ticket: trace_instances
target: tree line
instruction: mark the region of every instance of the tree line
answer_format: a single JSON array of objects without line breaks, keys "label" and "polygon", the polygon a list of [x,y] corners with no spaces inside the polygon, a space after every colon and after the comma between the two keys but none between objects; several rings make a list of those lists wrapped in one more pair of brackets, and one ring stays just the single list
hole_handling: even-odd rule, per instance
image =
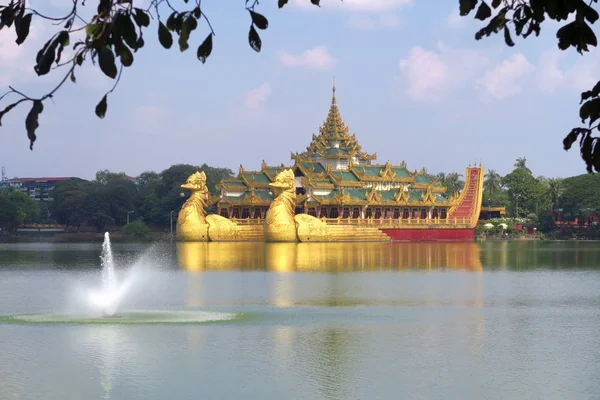
[{"label": "tree line", "polygon": [[74,178],[58,182],[53,193],[54,200],[47,203],[34,201],[26,194],[19,191],[7,189],[0,191],[0,227],[7,232],[14,232],[19,225],[30,223],[54,223],[63,224],[74,230],[91,229],[98,231],[122,227],[128,220],[132,222],[137,220],[156,229],[169,229],[172,217],[175,222],[179,210],[187,198],[180,186],[195,171],[204,171],[207,177],[207,187],[212,193],[216,193],[216,186],[222,179],[232,177],[233,173],[230,169],[211,167],[205,164],[201,166],[177,164],[159,173],[150,171],[142,173],[135,182],[124,173],[105,170],[97,172],[94,180],[89,181],[84,179]]},{"label": "tree line", "polygon": [[564,178],[549,178],[542,176],[535,176],[526,163],[526,157],[516,159],[513,170],[503,177],[494,170],[490,170],[485,174],[483,201],[483,207],[505,207],[507,211],[507,216],[517,218],[526,218],[537,223],[542,231],[553,231],[555,226],[555,213],[559,212],[563,221],[573,221],[577,220],[581,223],[588,221],[592,215],[600,213],[600,176],[587,174]]},{"label": "tree line", "polygon": [[[208,190],[217,195],[216,186],[221,180],[235,176],[230,169],[212,167],[205,164],[200,166],[177,164],[159,173],[150,171],[142,173],[134,183],[126,174],[104,170],[97,172],[94,181],[74,178],[57,183],[52,202],[36,202],[20,191],[0,190],[0,228],[11,233],[21,224],[40,223],[57,223],[66,225],[75,231],[84,228],[100,231],[124,226],[127,222],[140,221],[154,229],[169,229],[172,217],[175,222],[179,210],[187,198],[180,186],[194,172],[200,170],[206,173]],[[522,157],[516,160],[513,171],[503,177],[494,170],[488,170],[485,176],[483,199],[483,207],[505,207],[509,217],[527,218],[545,225],[553,225],[553,211],[561,210],[563,219],[585,221],[594,213],[600,213],[600,175],[581,175],[568,178],[548,178],[534,175]],[[448,196],[460,191],[464,184],[463,175],[454,172],[446,174],[442,173],[435,175],[447,189]]]}]

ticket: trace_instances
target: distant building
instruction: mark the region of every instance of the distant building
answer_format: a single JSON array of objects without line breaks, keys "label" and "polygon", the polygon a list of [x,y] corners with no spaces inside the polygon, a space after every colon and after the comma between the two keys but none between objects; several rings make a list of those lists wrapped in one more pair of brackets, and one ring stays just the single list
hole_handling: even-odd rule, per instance
[{"label": "distant building", "polygon": [[72,178],[68,177],[41,177],[37,178],[14,178],[0,181],[0,189],[11,189],[20,191],[29,195],[34,201],[50,201],[54,200],[53,194],[57,183]]}]

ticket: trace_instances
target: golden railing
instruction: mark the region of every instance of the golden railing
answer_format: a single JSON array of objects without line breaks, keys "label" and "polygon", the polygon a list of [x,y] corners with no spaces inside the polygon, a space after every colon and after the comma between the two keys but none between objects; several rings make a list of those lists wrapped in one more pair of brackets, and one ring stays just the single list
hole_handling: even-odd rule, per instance
[{"label": "golden railing", "polygon": [[[368,225],[387,228],[412,226],[416,227],[435,226],[450,226],[454,227],[459,226],[468,226],[471,222],[471,218],[448,218],[444,219],[434,218],[427,218],[423,219],[417,218],[413,219],[373,218],[345,218],[340,217],[336,218],[320,218],[320,220],[330,225]],[[260,225],[264,224],[264,219],[252,218],[241,219],[231,218],[231,221],[241,225]]]}]

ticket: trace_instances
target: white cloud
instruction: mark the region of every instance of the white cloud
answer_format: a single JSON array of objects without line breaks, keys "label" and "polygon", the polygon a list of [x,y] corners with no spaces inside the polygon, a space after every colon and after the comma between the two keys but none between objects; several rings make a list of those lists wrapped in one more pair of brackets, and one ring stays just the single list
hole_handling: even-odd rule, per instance
[{"label": "white cloud", "polygon": [[[600,70],[600,52],[595,49],[585,54],[585,57],[569,54],[563,51],[553,49],[542,54],[539,61],[539,74],[537,74],[537,85],[540,90],[547,93],[552,93],[558,90],[568,90],[580,92],[591,88],[600,78],[597,71]],[[570,56],[576,59],[569,67],[561,68],[561,65],[567,64]]]},{"label": "white cloud", "polygon": [[43,25],[34,19],[31,25],[30,32],[25,42],[19,46],[15,41],[17,37],[14,28],[15,27],[5,28],[0,31],[0,69],[0,86],[12,85],[21,82],[37,78],[37,74],[33,70],[36,54],[43,45],[43,37],[47,35]]},{"label": "white cloud", "polygon": [[250,90],[247,94],[244,104],[247,109],[255,110],[261,108],[268,99],[272,92],[271,84],[265,82],[258,87]]},{"label": "white cloud", "polygon": [[398,17],[394,14],[389,13],[379,14],[378,18],[363,14],[359,14],[353,15],[349,18],[349,24],[354,27],[360,29],[364,30],[368,30],[375,29],[380,27],[385,28],[393,28],[399,26],[399,21]]},{"label": "white cloud", "polygon": [[531,73],[535,69],[533,65],[528,62],[523,54],[518,53],[505,60],[497,66],[486,72],[477,82],[492,96],[499,100],[516,95],[522,91],[520,84],[520,79]]},{"label": "white cloud", "polygon": [[522,54],[516,54],[498,64],[494,65],[486,53],[471,49],[454,49],[439,42],[436,51],[426,50],[419,46],[413,47],[409,52],[407,57],[399,62],[400,75],[396,78],[405,85],[405,91],[408,97],[414,100],[429,102],[438,102],[454,91],[470,87],[483,89],[486,93],[499,100],[515,95],[522,90],[520,84],[523,77],[532,72],[534,68],[525,58]]},{"label": "white cloud", "polygon": [[491,64],[490,60],[484,55],[474,50],[460,50],[447,47],[442,43],[438,43],[438,52],[426,50],[419,46],[415,46],[410,50],[406,59],[402,59],[399,64],[400,74],[397,78],[406,85],[406,93],[412,100],[438,102],[450,92],[465,86],[485,68]]},{"label": "white cloud", "polygon": [[287,67],[295,67],[313,70],[329,70],[333,68],[337,60],[328,52],[327,46],[318,46],[296,55],[283,51],[279,51],[277,54],[278,61],[283,65]]},{"label": "white cloud", "polygon": [[[368,12],[379,13],[397,10],[412,4],[414,0],[332,0],[321,1],[321,9],[328,10],[345,12]],[[314,10],[318,9],[308,0],[292,0],[290,4],[299,9],[308,10]]]}]

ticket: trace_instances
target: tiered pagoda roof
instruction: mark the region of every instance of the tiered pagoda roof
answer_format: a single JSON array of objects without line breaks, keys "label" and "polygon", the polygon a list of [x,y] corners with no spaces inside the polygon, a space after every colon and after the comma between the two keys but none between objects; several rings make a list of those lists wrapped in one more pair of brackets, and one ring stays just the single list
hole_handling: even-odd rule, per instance
[{"label": "tiered pagoda roof", "polygon": [[[269,183],[275,181],[275,176],[284,169],[291,168],[301,179],[301,184],[308,192],[312,192],[311,199],[324,203],[368,204],[374,202],[387,204],[431,204],[446,203],[452,200],[444,196],[446,189],[436,177],[427,174],[425,167],[419,171],[409,171],[404,161],[399,165],[392,165],[389,161],[384,164],[373,164],[377,154],[369,154],[363,151],[354,134],[350,135],[348,127],[342,119],[337,105],[334,85],[332,100],[326,120],[319,128],[319,135],[313,135],[311,143],[303,153],[292,153],[291,157],[294,163],[291,167],[279,166],[269,166],[263,160],[260,171],[246,171],[241,165],[237,177],[221,181],[217,188],[222,190],[222,195],[214,198],[214,202],[221,200],[232,204],[257,205],[268,205],[273,199],[269,189]],[[346,168],[332,168],[331,160],[347,160]],[[307,199],[305,195],[299,197],[298,202]]]},{"label": "tiered pagoda roof", "polygon": [[320,158],[325,159],[357,159],[360,163],[369,164],[371,160],[376,160],[376,154],[371,155],[362,151],[362,147],[357,140],[355,134],[350,135],[348,127],[343,120],[338,108],[336,98],[336,89],[334,85],[331,103],[327,117],[323,124],[319,128],[319,135],[313,134],[311,142],[303,153],[293,153],[291,157],[293,161],[298,158],[315,160]]}]

